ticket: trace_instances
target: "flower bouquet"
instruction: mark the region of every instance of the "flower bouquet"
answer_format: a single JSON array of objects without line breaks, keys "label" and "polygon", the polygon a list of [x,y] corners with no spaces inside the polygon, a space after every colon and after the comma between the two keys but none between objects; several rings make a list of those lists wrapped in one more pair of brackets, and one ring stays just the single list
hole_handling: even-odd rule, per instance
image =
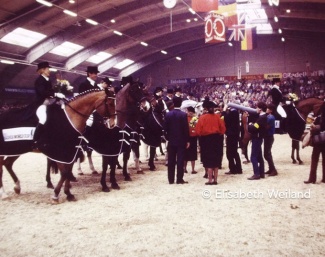
[{"label": "flower bouquet", "polygon": [[55,92],[64,94],[67,98],[67,96],[72,96],[73,94],[73,86],[71,86],[68,80],[57,80],[57,82],[55,86],[54,87]]}]

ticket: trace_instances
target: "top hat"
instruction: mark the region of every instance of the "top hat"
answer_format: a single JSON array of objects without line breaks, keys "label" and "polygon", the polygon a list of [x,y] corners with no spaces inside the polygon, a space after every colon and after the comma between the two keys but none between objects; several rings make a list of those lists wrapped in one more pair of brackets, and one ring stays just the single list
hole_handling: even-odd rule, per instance
[{"label": "top hat", "polygon": [[202,107],[207,109],[211,108],[215,108],[218,106],[212,101],[204,101]]},{"label": "top hat", "polygon": [[88,66],[86,72],[89,73],[100,73],[97,66]]},{"label": "top hat", "polygon": [[173,97],[172,102],[173,100],[174,107],[181,107],[183,99],[180,97],[175,97],[177,96]]},{"label": "top hat", "polygon": [[133,83],[133,77],[132,76],[128,76],[127,77],[123,77],[122,76],[121,85],[125,85],[129,83],[131,83],[129,84]]},{"label": "top hat", "polygon": [[154,91],[154,95],[155,94],[159,92],[162,92],[163,91],[162,87],[156,87]]},{"label": "top hat", "polygon": [[113,85],[112,84],[112,80],[111,82],[108,77],[106,77],[102,80],[109,86]]},{"label": "top hat", "polygon": [[167,91],[168,94],[173,94],[174,92],[175,91],[171,88],[168,88]]},{"label": "top hat", "polygon": [[50,67],[48,62],[41,62],[38,64],[37,71],[43,68],[52,68]]},{"label": "top hat", "polygon": [[195,111],[194,107],[190,106],[188,108],[187,106],[187,111],[190,112],[195,113]]},{"label": "top hat", "polygon": [[181,88],[180,87],[176,87],[174,91],[175,93],[178,92],[182,92]]},{"label": "top hat", "polygon": [[272,79],[273,84],[278,83],[282,82],[281,81],[280,78],[273,78],[273,81]]}]

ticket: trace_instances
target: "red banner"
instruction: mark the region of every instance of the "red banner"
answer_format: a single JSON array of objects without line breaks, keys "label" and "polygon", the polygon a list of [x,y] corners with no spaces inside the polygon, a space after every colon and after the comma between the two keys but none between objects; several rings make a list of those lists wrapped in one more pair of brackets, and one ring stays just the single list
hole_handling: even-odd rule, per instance
[{"label": "red banner", "polygon": [[205,43],[214,43],[225,42],[226,40],[225,36],[226,28],[224,22],[224,18],[222,15],[211,12],[205,19]]},{"label": "red banner", "polygon": [[209,12],[214,10],[218,10],[218,0],[192,0],[192,9],[197,12]]}]

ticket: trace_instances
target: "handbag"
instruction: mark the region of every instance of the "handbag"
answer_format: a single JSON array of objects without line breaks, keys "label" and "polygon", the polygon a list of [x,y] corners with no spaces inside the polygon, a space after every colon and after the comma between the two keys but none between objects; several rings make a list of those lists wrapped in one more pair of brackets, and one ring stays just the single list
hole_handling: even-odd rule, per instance
[{"label": "handbag", "polygon": [[312,141],[313,145],[320,145],[325,144],[325,131],[321,131],[321,132],[312,136]]}]

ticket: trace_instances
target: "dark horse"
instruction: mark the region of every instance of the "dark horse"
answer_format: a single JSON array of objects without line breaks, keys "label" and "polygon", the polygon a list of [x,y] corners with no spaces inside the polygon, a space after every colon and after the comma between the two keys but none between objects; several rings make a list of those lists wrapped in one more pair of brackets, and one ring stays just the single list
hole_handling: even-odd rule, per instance
[{"label": "dark horse", "polygon": [[135,163],[136,163],[137,171],[140,171],[139,162],[140,129],[138,121],[139,113],[139,103],[143,95],[143,84],[139,82],[131,82],[122,87],[116,94],[116,104],[117,126],[110,130],[94,122],[93,126],[90,127],[90,133],[86,133],[86,137],[89,142],[88,146],[93,150],[102,155],[102,170],[101,183],[103,192],[110,192],[109,188],[106,183],[106,174],[109,165],[110,167],[110,181],[112,189],[120,189],[116,179],[116,168],[118,161],[118,155],[123,152],[123,173],[125,181],[132,181],[130,174],[127,169],[128,162],[131,150],[135,153],[136,158]]},{"label": "dark horse", "polygon": [[[59,199],[59,194],[64,183],[64,191],[67,196],[67,201],[72,201],[76,200],[74,196],[70,191],[70,181],[72,177],[72,170],[77,150],[77,146],[81,144],[82,139],[78,138],[84,133],[87,119],[95,111],[103,117],[108,119],[110,126],[114,126],[116,117],[115,108],[115,95],[113,92],[101,90],[93,90],[85,92],[66,102],[63,110],[55,104],[48,107],[48,116],[46,124],[46,132],[52,128],[57,129],[51,135],[50,139],[47,140],[39,150],[53,160],[55,160],[60,171],[61,175],[60,179],[54,191],[53,201],[57,203]],[[17,158],[22,154],[29,152],[32,148],[33,140],[24,140],[17,143],[24,146],[22,151],[22,146],[17,150],[11,147],[11,143],[4,140],[0,142],[0,192],[3,198],[8,197],[3,189],[2,176],[3,171],[2,166],[4,165],[8,170],[15,183],[15,192],[20,194],[20,184],[16,175],[12,169],[12,165]],[[61,121],[64,118],[65,125],[66,130],[63,131]]]},{"label": "dark horse", "polygon": [[[316,98],[309,98],[293,102],[292,102],[283,106],[284,110],[286,111],[287,117],[285,120],[285,130],[289,135],[292,139],[292,147],[291,158],[294,164],[298,161],[299,165],[303,163],[299,155],[299,143],[302,139],[302,136],[305,130],[307,117],[309,113],[313,112],[316,118],[319,115],[321,107],[324,102],[323,100]],[[296,160],[294,154],[296,151],[296,155],[297,161]]]}]

